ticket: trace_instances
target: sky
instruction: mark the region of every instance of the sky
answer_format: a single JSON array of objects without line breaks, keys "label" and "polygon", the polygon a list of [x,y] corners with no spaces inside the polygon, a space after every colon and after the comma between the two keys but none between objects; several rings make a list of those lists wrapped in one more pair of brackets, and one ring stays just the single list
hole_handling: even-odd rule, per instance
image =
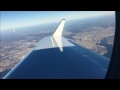
[{"label": "sky", "polygon": [[14,28],[29,26],[41,24],[49,23],[61,21],[61,19],[65,19],[68,20],[82,18],[92,17],[104,15],[111,14],[115,14],[115,12],[113,11],[0,11],[0,28],[1,30],[12,29],[16,29]]}]

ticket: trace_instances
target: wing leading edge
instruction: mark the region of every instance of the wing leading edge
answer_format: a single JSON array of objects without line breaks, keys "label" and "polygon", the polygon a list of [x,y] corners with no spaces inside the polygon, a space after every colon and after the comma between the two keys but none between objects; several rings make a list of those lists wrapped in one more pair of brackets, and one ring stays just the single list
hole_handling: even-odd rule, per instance
[{"label": "wing leading edge", "polygon": [[105,77],[109,63],[109,59],[99,55],[77,44],[63,37],[62,36],[63,29],[65,21],[65,19],[63,19],[56,30],[53,35],[42,39],[36,47],[22,60],[2,79],[102,79]]}]

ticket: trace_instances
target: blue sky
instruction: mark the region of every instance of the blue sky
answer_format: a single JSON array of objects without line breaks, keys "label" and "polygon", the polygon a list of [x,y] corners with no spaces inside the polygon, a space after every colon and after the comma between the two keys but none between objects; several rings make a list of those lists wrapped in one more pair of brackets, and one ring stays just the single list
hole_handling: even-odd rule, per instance
[{"label": "blue sky", "polygon": [[1,30],[9,29],[13,29],[19,27],[30,26],[40,24],[42,24],[56,22],[60,21],[62,19],[70,20],[72,19],[83,18],[97,16],[105,15],[109,14],[113,14],[116,12],[112,11],[0,11],[0,15],[1,13],[0,18],[1,18],[0,20],[1,24],[0,27],[1,25]]}]

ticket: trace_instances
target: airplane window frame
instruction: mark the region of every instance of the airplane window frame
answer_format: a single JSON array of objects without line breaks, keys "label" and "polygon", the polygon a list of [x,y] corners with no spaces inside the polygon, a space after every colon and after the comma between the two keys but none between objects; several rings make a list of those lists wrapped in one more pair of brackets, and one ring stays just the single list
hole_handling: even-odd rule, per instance
[{"label": "airplane window frame", "polygon": [[108,69],[105,79],[120,79],[120,54],[119,56],[120,50],[120,11],[115,11],[115,21],[116,19],[115,23],[116,21],[115,28],[115,32],[114,43],[113,47],[112,54]]},{"label": "airplane window frame", "polygon": [[116,21],[115,26],[115,31],[114,35],[115,33],[114,38],[114,42],[112,50],[112,54],[110,60],[109,66],[105,77],[104,79],[120,79],[120,59],[119,61],[120,57],[120,54],[119,56],[120,50],[120,11],[115,11],[115,23]]}]

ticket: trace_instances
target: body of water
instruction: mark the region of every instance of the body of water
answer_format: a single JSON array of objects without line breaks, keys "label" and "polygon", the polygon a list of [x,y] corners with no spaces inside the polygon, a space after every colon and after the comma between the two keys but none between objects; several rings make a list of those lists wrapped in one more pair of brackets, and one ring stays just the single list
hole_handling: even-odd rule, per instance
[{"label": "body of water", "polygon": [[107,49],[107,53],[106,53],[103,55],[109,58],[111,58],[111,57],[113,46],[112,45],[107,43],[107,39],[111,37],[114,38],[114,36],[108,36],[110,37],[105,37],[105,38],[101,40],[100,45],[105,46]]}]

